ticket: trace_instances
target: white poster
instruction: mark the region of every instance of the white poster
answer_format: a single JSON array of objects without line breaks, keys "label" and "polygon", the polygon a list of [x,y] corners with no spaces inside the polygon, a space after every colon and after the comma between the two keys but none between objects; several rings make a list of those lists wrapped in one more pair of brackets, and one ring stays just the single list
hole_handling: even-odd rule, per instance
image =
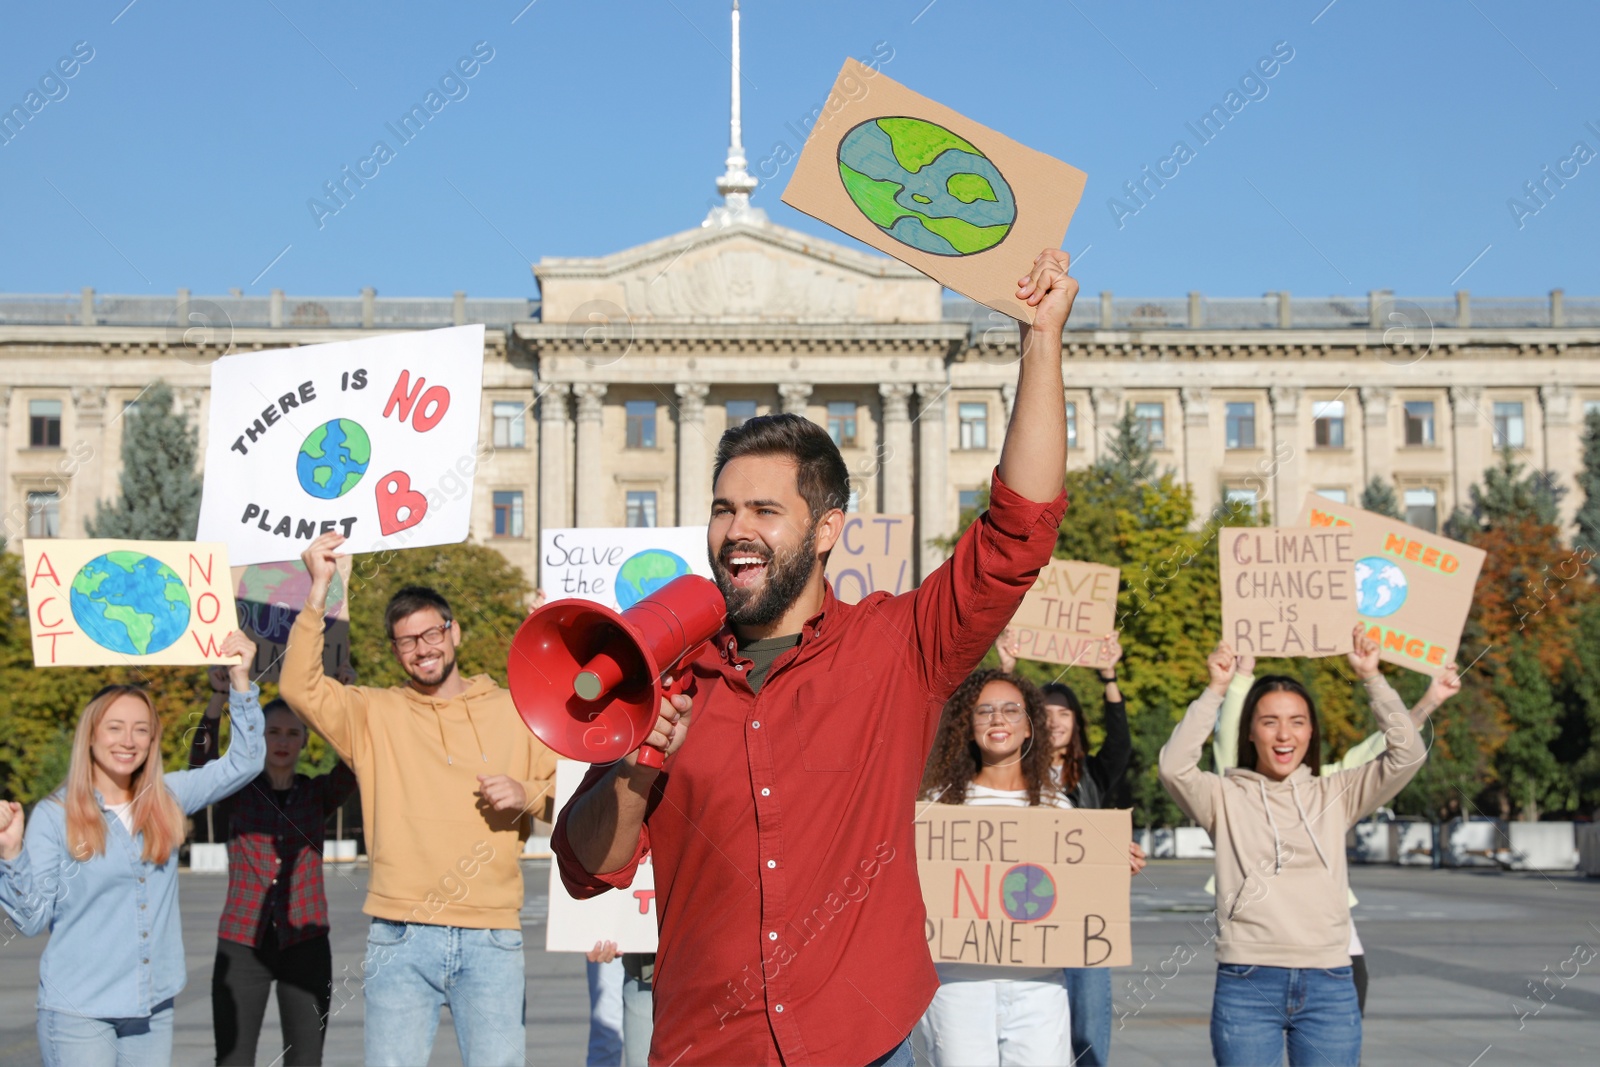
[{"label": "white poster", "polygon": [[464,542],[469,533],[472,480],[478,457],[484,326],[475,325],[224,357],[212,365],[209,431],[198,539],[227,542],[231,564],[240,566],[296,559],[317,535],[335,530],[348,538],[343,551],[356,553]]},{"label": "white poster", "polygon": [[[570,897],[561,881],[557,864],[552,860],[550,871],[546,950],[587,952],[600,940],[616,941],[621,952],[655,953],[658,935],[653,870],[648,854],[637,869],[632,885],[627,890],[612,890],[582,901]],[[577,761],[562,759],[557,762],[555,810],[560,811],[576,791],[590,765]]]},{"label": "white poster", "polygon": [[541,532],[540,561],[540,584],[548,601],[573,598],[590,600],[617,610],[625,610],[674,579],[688,573],[714,579],[707,555],[707,529],[704,525],[679,527],[546,529]]}]

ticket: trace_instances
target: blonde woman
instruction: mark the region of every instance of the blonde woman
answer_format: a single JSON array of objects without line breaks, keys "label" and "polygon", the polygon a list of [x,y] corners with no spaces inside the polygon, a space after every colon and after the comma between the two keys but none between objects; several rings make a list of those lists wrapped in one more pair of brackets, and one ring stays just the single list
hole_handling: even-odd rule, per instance
[{"label": "blonde woman", "polygon": [[222,644],[223,653],[240,657],[230,669],[232,741],[225,757],[200,769],[162,774],[160,720],[147,691],[135,686],[110,685],[92,697],[78,721],[66,782],[35,808],[25,830],[22,808],[13,802],[0,803],[0,905],[24,934],[52,933],[41,959],[36,1024],[42,1062],[48,1067],[141,1067],[171,1063],[174,997],[185,986],[186,970],[178,906],[177,852],[184,836],[185,816],[241,788],[262,771],[265,749],[258,692],[247,674],[256,649],[242,633],[234,632]]}]

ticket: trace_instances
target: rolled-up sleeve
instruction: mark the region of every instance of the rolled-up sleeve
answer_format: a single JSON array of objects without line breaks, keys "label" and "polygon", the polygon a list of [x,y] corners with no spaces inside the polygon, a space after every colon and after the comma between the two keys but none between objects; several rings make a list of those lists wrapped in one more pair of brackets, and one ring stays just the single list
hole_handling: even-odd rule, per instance
[{"label": "rolled-up sleeve", "polygon": [[595,765],[590,768],[580,785],[558,815],[552,831],[551,846],[563,884],[574,899],[588,899],[612,889],[622,889],[630,886],[640,863],[650,850],[648,821],[649,813],[659,801],[662,782],[658,779],[652,793],[646,816],[633,854],[623,866],[614,871],[598,874],[590,872],[578,861],[568,838],[568,818],[576,802],[593,789],[610,769],[610,765]]}]

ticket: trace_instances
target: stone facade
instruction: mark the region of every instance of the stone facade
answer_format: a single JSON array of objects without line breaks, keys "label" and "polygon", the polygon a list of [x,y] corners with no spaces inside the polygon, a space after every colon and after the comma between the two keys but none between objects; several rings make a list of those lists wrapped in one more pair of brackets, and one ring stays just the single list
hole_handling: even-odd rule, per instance
[{"label": "stone facade", "polygon": [[[1015,390],[1018,333],[1012,326],[946,308],[938,285],[895,261],[860,253],[757,219],[697,229],[609,256],[541,260],[539,315],[515,315],[487,331],[482,434],[491,451],[476,479],[473,534],[536,578],[540,526],[700,523],[708,515],[714,446],[731,419],[777,411],[800,412],[837,433],[861,511],[917,514],[919,545],[950,533],[996,464]],[[1440,326],[1398,348],[1370,327],[1290,327],[1287,295],[1278,324],[1239,328],[1116,322],[1109,297],[1082,296],[1077,317],[1112,328],[1068,327],[1063,366],[1073,421],[1069,465],[1093,463],[1108,428],[1129,404],[1144,419],[1159,461],[1192,484],[1202,513],[1231,495],[1251,497],[1287,522],[1311,489],[1355,500],[1370,477],[1389,478],[1418,521],[1443,520],[1493,460],[1498,433],[1528,466],[1551,469],[1570,490],[1578,467],[1584,412],[1600,404],[1600,326]],[[368,296],[363,318],[377,327],[247,326],[216,337],[176,335],[165,323],[17,322],[0,311],[0,497],[8,540],[35,531],[80,537],[96,502],[117,493],[122,411],[155,378],[166,378],[206,439],[208,361],[225,350],[247,353],[383,333],[386,308]],[[458,293],[444,320],[418,326],[449,325],[469,306]],[[1569,519],[1579,500],[1571,491],[1562,504]],[[927,547],[923,570],[939,558]]]}]

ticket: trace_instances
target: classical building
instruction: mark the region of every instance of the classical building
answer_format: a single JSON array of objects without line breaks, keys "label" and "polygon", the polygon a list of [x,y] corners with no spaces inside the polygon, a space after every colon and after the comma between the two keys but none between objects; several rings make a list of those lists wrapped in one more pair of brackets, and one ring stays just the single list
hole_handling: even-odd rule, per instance
[{"label": "classical building", "polygon": [[[724,200],[700,227],[606,256],[538,262],[539,300],[406,299],[263,296],[35,296],[0,294],[0,508],[5,536],[81,536],[97,501],[117,495],[122,415],[152,380],[165,378],[206,439],[209,361],[226,352],[251,352],[469,322],[487,323],[481,435],[492,449],[476,474],[473,533],[536,579],[540,527],[699,524],[709,515],[711,455],[724,429],[757,414],[794,411],[828,427],[852,471],[852,509],[915,516],[919,545],[951,532],[984,486],[997,459],[1016,385],[1017,331],[1009,320],[958,298],[903,264],[776,225],[751,204],[735,96],[728,168],[717,183]],[[1362,300],[1267,297],[1133,300],[1083,293],[1067,327],[1063,354],[1071,467],[1093,463],[1112,424],[1130,407],[1162,462],[1194,487],[1201,515],[1228,498],[1262,505],[1289,521],[1308,490],[1353,503],[1372,477],[1392,483],[1411,522],[1432,529],[1461,502],[1503,445],[1573,490],[1584,414],[1600,407],[1600,297],[1398,299],[1380,290]],[[1579,500],[1570,490],[1562,504],[1569,521]],[[923,570],[939,557],[926,547]]]}]

